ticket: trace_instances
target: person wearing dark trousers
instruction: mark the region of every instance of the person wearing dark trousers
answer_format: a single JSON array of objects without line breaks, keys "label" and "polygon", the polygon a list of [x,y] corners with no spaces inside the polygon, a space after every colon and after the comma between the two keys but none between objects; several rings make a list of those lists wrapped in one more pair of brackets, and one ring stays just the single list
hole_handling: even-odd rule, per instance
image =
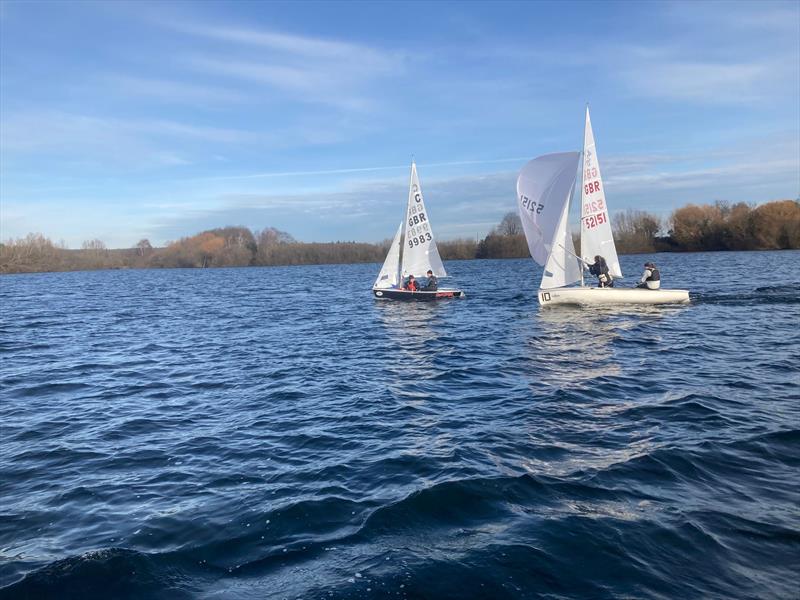
[{"label": "person wearing dark trousers", "polygon": [[605,259],[602,256],[596,255],[594,264],[588,265],[589,272],[598,278],[598,287],[614,287],[613,278],[611,275]]}]

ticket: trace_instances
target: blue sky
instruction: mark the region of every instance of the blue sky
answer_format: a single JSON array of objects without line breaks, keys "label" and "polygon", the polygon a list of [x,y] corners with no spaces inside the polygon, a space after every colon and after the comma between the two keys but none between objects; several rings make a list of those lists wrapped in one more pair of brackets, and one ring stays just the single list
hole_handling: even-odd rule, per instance
[{"label": "blue sky", "polygon": [[278,227],[303,240],[379,240],[391,236],[403,214],[411,155],[415,157],[435,231],[440,238],[483,235],[515,204],[515,175],[525,161],[543,153],[581,149],[584,104],[588,101],[611,210],[639,208],[666,216],[679,205],[719,200],[759,202],[800,196],[800,5],[796,2],[354,3],[164,2],[4,2],[0,3],[0,239],[39,232],[78,248],[83,240],[99,238],[112,247],[130,246],[143,237],[158,244],[216,226]]}]

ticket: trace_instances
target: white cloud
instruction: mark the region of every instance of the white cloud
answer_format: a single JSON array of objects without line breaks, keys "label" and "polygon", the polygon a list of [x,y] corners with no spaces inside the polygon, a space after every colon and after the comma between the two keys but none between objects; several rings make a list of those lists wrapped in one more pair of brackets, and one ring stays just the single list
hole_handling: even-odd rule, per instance
[{"label": "white cloud", "polygon": [[186,60],[187,65],[207,75],[221,76],[261,85],[286,93],[298,101],[327,104],[345,109],[354,110],[367,108],[370,104],[368,98],[356,88],[361,83],[353,72],[346,73],[343,69],[330,69],[328,65],[306,64],[299,66],[282,65],[263,62],[236,61],[199,57],[194,57]]},{"label": "white cloud", "polygon": [[608,60],[607,65],[617,65],[610,72],[635,94],[646,97],[699,104],[742,105],[757,102],[764,104],[780,104],[792,97],[797,102],[797,90],[800,85],[800,5],[794,3],[756,2],[675,2],[660,6],[660,14],[654,17],[662,20],[661,26],[672,30],[666,41],[656,38],[652,41],[610,45],[601,54]]},{"label": "white cloud", "polygon": [[[287,173],[266,173],[248,180],[231,180],[229,191],[218,193],[215,201],[204,210],[193,212],[188,220],[183,215],[162,223],[163,230],[174,237],[233,222],[256,226],[275,225],[304,240],[354,239],[362,241],[374,241],[390,235],[402,215],[406,194],[405,166],[371,167]],[[665,215],[687,202],[706,203],[721,199],[735,201],[760,202],[795,196],[799,193],[796,155],[784,138],[746,141],[736,147],[708,148],[686,155],[664,154],[624,155],[601,157],[609,203],[614,211],[637,208]],[[423,189],[435,231],[441,239],[463,236],[485,235],[507,212],[516,210],[514,187],[517,168],[479,175],[436,176],[435,163],[420,166]],[[273,177],[307,177],[311,173],[319,175],[362,174],[385,169],[402,171],[396,176],[366,180],[360,179],[308,193],[273,193],[268,190]]]},{"label": "white cloud", "polygon": [[[407,165],[385,167],[359,167],[314,171],[324,180],[331,176],[328,185],[310,192],[273,192],[274,177],[287,177],[292,190],[292,177],[303,183],[310,172],[268,173],[268,177],[237,180],[215,180],[201,187],[190,182],[184,187],[159,185],[147,192],[129,191],[126,198],[113,203],[99,189],[94,200],[87,195],[78,200],[64,199],[46,205],[26,203],[4,193],[3,212],[4,237],[18,237],[34,229],[56,239],[66,236],[70,244],[98,236],[110,245],[127,246],[146,236],[155,244],[226,224],[239,224],[257,229],[271,225],[288,231],[299,239],[320,241],[340,239],[374,241],[390,236],[402,216],[407,194]],[[798,183],[796,153],[788,153],[784,140],[749,141],[742,147],[700,151],[693,155],[644,154],[601,157],[609,204],[614,212],[632,207],[665,215],[687,202],[704,203],[719,199],[758,202],[796,196]],[[420,166],[423,189],[435,231],[440,239],[486,234],[507,212],[516,210],[514,187],[518,164],[497,172],[479,175],[437,175],[436,162]],[[374,169],[398,171],[375,179],[341,181],[338,175],[379,173]],[[96,206],[90,220],[75,206]],[[94,204],[103,196],[104,204]]]},{"label": "white cloud", "polygon": [[171,20],[160,24],[182,33],[224,43],[222,48],[205,45],[203,52],[186,58],[184,64],[199,72],[216,77],[223,77],[261,86],[299,102],[326,104],[343,110],[360,111],[374,106],[373,96],[381,91],[373,84],[389,76],[396,77],[404,71],[405,55],[383,51],[363,44],[283,33],[269,30],[185,23]]},{"label": "white cloud", "polygon": [[776,176],[787,177],[797,170],[797,162],[790,158],[785,159],[777,159],[767,162],[762,161],[740,162],[719,166],[713,166],[684,170],[657,171],[609,177],[607,182],[615,191],[642,193],[655,188],[662,190],[678,190],[708,188],[715,182],[723,181],[726,188],[732,184],[755,183]]},{"label": "white cloud", "polygon": [[206,38],[269,49],[300,57],[326,61],[349,62],[356,61],[372,69],[379,70],[388,70],[394,67],[396,60],[387,54],[365,45],[313,37],[296,35],[261,29],[254,29],[196,24],[186,24],[173,21],[165,24],[178,31]]},{"label": "white cloud", "polygon": [[3,115],[0,127],[0,137],[5,161],[15,154],[57,155],[72,163],[91,164],[119,163],[138,166],[165,166],[185,164],[190,161],[171,146],[194,140],[220,144],[237,144],[264,140],[264,136],[241,130],[188,124],[164,119],[127,119],[83,115],[52,110],[48,111],[26,111]]},{"label": "white cloud", "polygon": [[742,104],[769,97],[773,82],[784,68],[763,62],[723,63],[666,60],[666,61],[647,61],[621,70],[619,75],[625,84],[636,93],[645,96],[661,99],[727,104],[731,103]]},{"label": "white cloud", "polygon": [[239,103],[247,101],[247,95],[240,92],[221,88],[182,82],[174,80],[144,78],[140,77],[114,75],[105,77],[104,81],[114,87],[122,94],[153,98],[167,103],[190,104],[202,104]]},{"label": "white cloud", "polygon": [[754,2],[700,2],[688,3],[683,0],[665,5],[667,15],[679,24],[697,26],[707,31],[725,31],[736,30],[739,35],[743,32],[753,31],[759,33],[768,32],[779,35],[787,33],[796,37],[800,20],[800,5],[792,1],[768,2],[764,1]]}]

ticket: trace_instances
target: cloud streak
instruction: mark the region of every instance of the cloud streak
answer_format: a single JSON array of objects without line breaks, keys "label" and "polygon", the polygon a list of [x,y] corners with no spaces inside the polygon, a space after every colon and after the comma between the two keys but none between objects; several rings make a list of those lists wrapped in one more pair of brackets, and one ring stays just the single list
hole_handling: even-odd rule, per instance
[{"label": "cloud streak", "polygon": [[196,23],[192,24],[171,21],[164,24],[176,31],[201,37],[277,51],[300,57],[329,61],[359,61],[374,69],[388,70],[394,66],[395,60],[387,54],[364,45],[314,37],[304,36],[262,29],[250,29],[238,27],[205,25]]},{"label": "cloud streak", "polygon": [[[214,181],[264,179],[303,176],[315,176],[366,173],[395,170],[406,170],[410,168],[409,164],[402,165],[373,166],[365,167],[352,167],[348,168],[290,171],[254,173],[188,179],[183,181]],[[422,163],[417,163],[419,167],[439,167],[462,166],[495,164],[528,161],[531,157],[515,157],[511,158],[503,158],[479,160],[469,160]]]},{"label": "cloud streak", "polygon": [[109,84],[121,94],[138,96],[157,100],[171,104],[212,104],[243,103],[248,101],[248,96],[242,92],[218,87],[183,82],[175,80],[119,75],[112,75],[101,78],[103,82]]},{"label": "cloud streak", "polygon": [[[175,236],[226,223],[242,223],[258,228],[273,224],[304,240],[351,239],[361,241],[373,241],[391,233],[402,216],[407,190],[404,178],[349,182],[340,190],[290,194],[274,194],[267,191],[237,192],[217,196],[218,206],[194,212],[189,220],[177,216],[161,224],[161,232]],[[735,201],[765,201],[782,197],[779,191],[796,177],[796,164],[792,158],[778,155],[766,160],[769,151],[763,148],[760,159],[753,160],[745,153],[725,152],[716,157],[720,164],[704,164],[697,158],[670,155],[610,156],[602,162],[609,203],[615,213],[630,207],[651,211],[663,217],[685,202],[705,203],[720,199]],[[434,177],[426,174],[425,166],[420,165],[422,184],[434,229],[442,239],[463,236],[485,235],[507,212],[516,210],[514,187],[517,169],[486,174]],[[353,227],[353,222],[370,221],[372,228]]]},{"label": "cloud streak", "polygon": [[199,141],[216,144],[239,144],[263,141],[263,137],[250,132],[230,128],[201,126],[164,119],[157,119],[102,117],[48,110],[44,111],[25,111],[4,115],[0,127],[0,143],[8,161],[8,155],[32,154],[41,156],[52,155],[59,156],[70,162],[88,162],[165,166],[186,164],[188,161],[179,150],[172,150],[170,146],[186,142]]},{"label": "cloud streak", "polygon": [[628,88],[638,95],[664,100],[696,102],[710,104],[745,104],[758,100],[768,99],[772,95],[775,82],[782,81],[786,73],[783,65],[763,62],[714,63],[684,60],[651,61],[645,65],[638,64],[621,70],[619,76]]},{"label": "cloud streak", "polygon": [[374,83],[389,76],[396,77],[404,71],[404,56],[398,53],[390,53],[366,45],[261,29],[181,23],[171,20],[161,24],[183,34],[223,43],[221,51],[207,47],[204,53],[188,57],[183,61],[186,66],[210,76],[227,78],[267,87],[291,97],[296,101],[330,105],[342,110],[364,110],[375,106],[372,96]]}]

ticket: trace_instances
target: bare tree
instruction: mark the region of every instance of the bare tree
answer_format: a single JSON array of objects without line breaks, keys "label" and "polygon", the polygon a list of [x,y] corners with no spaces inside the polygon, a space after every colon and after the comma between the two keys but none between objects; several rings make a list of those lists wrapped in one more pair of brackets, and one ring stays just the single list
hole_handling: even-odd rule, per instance
[{"label": "bare tree", "polygon": [[504,216],[497,228],[497,233],[500,235],[513,236],[522,234],[523,232],[521,220],[519,216],[516,212],[507,212]]},{"label": "bare tree", "polygon": [[152,252],[152,245],[148,239],[141,239],[136,245],[137,250],[137,254],[142,257]]},{"label": "bare tree", "polygon": [[662,227],[661,219],[657,216],[643,211],[628,209],[627,211],[618,213],[614,216],[613,223],[614,237],[617,243],[617,248],[620,253],[640,253],[651,252],[656,249],[656,238]]},{"label": "bare tree", "polygon": [[106,245],[102,240],[98,239],[91,240],[87,240],[82,243],[82,249],[87,250],[101,251],[106,250]]}]

